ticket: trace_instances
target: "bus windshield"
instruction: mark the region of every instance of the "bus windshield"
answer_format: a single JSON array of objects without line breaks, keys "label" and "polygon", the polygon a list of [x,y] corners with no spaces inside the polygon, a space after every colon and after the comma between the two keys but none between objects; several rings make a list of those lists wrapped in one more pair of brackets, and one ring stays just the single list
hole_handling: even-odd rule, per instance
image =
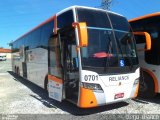
[{"label": "bus windshield", "polygon": [[124,72],[128,71],[129,70],[125,68],[133,67],[133,66],[138,64],[138,61],[136,52],[135,47],[134,38],[130,30],[130,27],[127,20],[124,17],[103,11],[87,10],[79,9],[78,12],[78,21],[80,22],[84,21],[87,23],[88,29],[88,36],[89,40],[88,43],[89,43],[87,47],[81,48],[82,63],[82,67],[85,69],[97,69],[93,71],[95,71],[99,73],[104,73],[107,69],[107,73],[110,72],[116,73],[115,72],[117,68],[117,72],[121,72],[119,70],[120,68],[125,69]]}]

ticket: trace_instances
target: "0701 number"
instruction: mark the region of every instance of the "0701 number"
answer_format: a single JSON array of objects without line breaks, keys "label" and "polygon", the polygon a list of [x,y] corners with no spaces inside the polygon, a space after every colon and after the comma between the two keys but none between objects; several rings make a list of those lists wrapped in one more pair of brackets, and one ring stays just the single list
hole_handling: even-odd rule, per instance
[{"label": "0701 number", "polygon": [[85,75],[84,78],[85,81],[97,81],[98,79],[98,75]]}]

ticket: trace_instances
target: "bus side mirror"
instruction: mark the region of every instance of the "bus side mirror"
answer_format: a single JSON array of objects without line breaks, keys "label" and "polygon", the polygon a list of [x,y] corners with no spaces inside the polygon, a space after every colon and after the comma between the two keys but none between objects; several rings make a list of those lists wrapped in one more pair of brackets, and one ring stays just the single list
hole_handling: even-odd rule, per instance
[{"label": "bus side mirror", "polygon": [[[134,36],[140,37],[144,37],[146,42],[146,49],[138,49],[138,51],[146,51],[151,49],[151,37],[149,33],[147,32],[133,32]],[[136,38],[136,42],[140,42],[141,44],[141,41],[137,41],[137,40],[141,40],[142,39],[137,39]]]},{"label": "bus side mirror", "polygon": [[78,23],[79,22],[74,22],[72,25],[73,27],[78,29],[79,41],[79,47],[87,47],[88,45],[88,35],[86,22],[82,22]]}]

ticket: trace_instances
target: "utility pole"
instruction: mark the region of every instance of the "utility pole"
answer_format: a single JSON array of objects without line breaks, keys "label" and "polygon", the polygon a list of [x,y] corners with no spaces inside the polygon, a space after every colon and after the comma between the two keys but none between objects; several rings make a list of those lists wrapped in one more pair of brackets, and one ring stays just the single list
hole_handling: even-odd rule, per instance
[{"label": "utility pole", "polygon": [[101,8],[106,10],[110,10],[111,4],[113,0],[102,0],[101,4]]}]

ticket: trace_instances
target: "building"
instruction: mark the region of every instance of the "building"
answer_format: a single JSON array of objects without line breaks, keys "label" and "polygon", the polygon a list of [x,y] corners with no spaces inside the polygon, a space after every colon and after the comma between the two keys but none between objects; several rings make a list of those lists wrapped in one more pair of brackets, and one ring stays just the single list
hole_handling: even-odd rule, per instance
[{"label": "building", "polygon": [[6,58],[9,59],[11,59],[11,52],[12,54],[11,49],[8,49],[0,48],[0,54],[3,54],[1,53],[6,54]]}]

